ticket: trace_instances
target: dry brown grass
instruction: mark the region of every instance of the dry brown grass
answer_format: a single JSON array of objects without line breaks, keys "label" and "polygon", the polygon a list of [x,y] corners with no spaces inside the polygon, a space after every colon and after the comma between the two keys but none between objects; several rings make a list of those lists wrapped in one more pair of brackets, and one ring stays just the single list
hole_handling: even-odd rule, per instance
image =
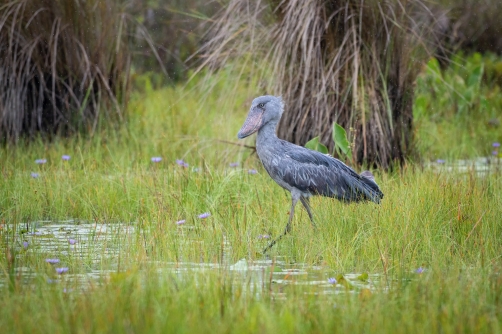
[{"label": "dry brown grass", "polygon": [[222,7],[219,1],[195,0],[171,0],[167,1],[157,0],[150,1],[136,0],[129,0],[128,12],[142,24],[137,26],[135,34],[139,37],[135,40],[133,65],[138,72],[158,72],[162,70],[166,74],[165,81],[179,81],[184,79],[192,63],[186,60],[200,47],[200,39],[210,22],[210,18]]},{"label": "dry brown grass", "polygon": [[347,128],[353,146],[355,162],[376,163],[387,169],[396,161],[402,162],[413,153],[413,123],[412,106],[414,81],[442,24],[421,1],[389,0],[385,1],[363,0],[326,1],[316,0],[262,1],[231,0],[225,11],[220,14],[201,53],[205,56],[203,64],[215,69],[225,62],[246,59],[266,59],[268,74],[262,74],[272,79],[265,84],[262,93],[281,94],[287,103],[287,110],[280,124],[279,136],[299,145],[320,134],[322,143],[329,145],[332,152],[331,127],[334,121]]},{"label": "dry brown grass", "polygon": [[500,1],[492,0],[443,0],[441,2],[443,7],[448,9],[447,15],[449,19],[448,34],[448,42],[451,48],[455,50],[461,49],[466,51],[489,52],[493,52],[502,55],[502,5]]},{"label": "dry brown grass", "polygon": [[44,0],[15,0],[0,5],[0,133],[3,142],[16,142],[24,135],[34,138],[40,133],[44,137],[50,137],[55,134],[67,135],[79,130],[84,130],[91,133],[95,131],[101,112],[110,121],[120,121],[123,117],[123,107],[126,97],[130,59],[127,49],[126,36],[127,19],[121,10],[121,2],[109,0],[102,1],[94,0],[81,1],[77,0],[62,1]]}]

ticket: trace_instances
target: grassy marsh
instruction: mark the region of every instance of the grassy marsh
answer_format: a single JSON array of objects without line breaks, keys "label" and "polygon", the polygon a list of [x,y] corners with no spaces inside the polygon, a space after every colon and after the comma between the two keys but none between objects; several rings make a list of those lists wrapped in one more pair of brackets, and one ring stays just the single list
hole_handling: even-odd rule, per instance
[{"label": "grassy marsh", "polygon": [[[319,229],[313,230],[305,212],[301,208],[295,217],[292,233],[271,250],[270,263],[261,270],[264,279],[256,281],[247,273],[228,269],[243,258],[250,262],[264,260],[260,252],[267,242],[262,235],[277,236],[284,228],[289,208],[289,196],[271,180],[248,149],[218,141],[233,141],[257,89],[254,83],[237,87],[224,79],[214,78],[215,89],[211,94],[196,85],[146,90],[133,98],[130,118],[126,127],[88,139],[59,140],[50,145],[39,142],[1,150],[0,209],[1,274],[0,325],[7,332],[283,332],[501,332],[502,320],[498,312],[502,306],[501,250],[502,178],[496,172],[480,177],[475,172],[459,174],[422,169],[411,164],[396,173],[375,173],[385,197],[380,206],[372,204],[345,205],[330,199],[314,199],[312,203]],[[72,252],[63,247],[45,248],[37,236],[27,235],[43,225],[40,220],[61,221],[78,218],[81,225],[91,221],[96,227],[110,223],[133,226],[131,233],[104,243],[92,243],[93,239],[77,238],[77,247],[87,241],[86,251]],[[273,265],[279,258],[285,266],[305,265],[306,276],[316,268],[316,283]],[[213,264],[207,270],[165,270],[167,264],[187,262]],[[351,273],[372,281],[371,288],[360,288],[341,277]],[[59,267],[68,267],[68,273],[57,275],[47,258],[60,258]],[[98,280],[83,277],[87,282],[83,289],[82,276],[95,271],[106,272]],[[106,249],[115,247],[119,252],[106,256]],[[183,159],[189,167],[178,166],[175,159]],[[206,219],[197,218],[204,211],[212,214]],[[33,161],[42,158],[48,162],[38,165]],[[331,277],[339,279],[337,285],[328,282]],[[157,163],[150,161],[156,155],[163,160]],[[68,162],[60,158],[65,154],[72,156]],[[229,167],[231,162],[239,162],[239,167]]]}]

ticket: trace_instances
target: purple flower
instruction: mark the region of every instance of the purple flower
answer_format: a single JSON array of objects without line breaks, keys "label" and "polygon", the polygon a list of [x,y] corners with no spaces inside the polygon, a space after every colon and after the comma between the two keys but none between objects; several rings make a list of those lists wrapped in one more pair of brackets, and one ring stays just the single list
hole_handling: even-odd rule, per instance
[{"label": "purple flower", "polygon": [[176,162],[179,166],[186,168],[189,167],[189,164],[185,162],[185,161],[181,159],[177,159]]},{"label": "purple flower", "polygon": [[61,267],[59,268],[55,268],[55,269],[58,274],[62,274],[68,272],[69,270],[69,268],[67,267]]},{"label": "purple flower", "polygon": [[28,241],[24,241],[23,244],[24,249],[27,249],[29,245],[29,242]]},{"label": "purple flower", "polygon": [[260,236],[259,234],[258,239],[268,239],[271,237],[269,235],[265,234],[261,235]]},{"label": "purple flower", "polygon": [[75,239],[70,239],[72,238],[68,239],[68,243],[71,245],[73,245],[77,242],[76,241]]},{"label": "purple flower", "polygon": [[328,278],[328,283],[333,284],[337,284],[337,282],[336,278]]},{"label": "purple flower", "polygon": [[151,160],[152,162],[157,163],[162,161],[162,158],[160,157],[152,157]]},{"label": "purple flower", "polygon": [[417,268],[415,271],[415,273],[420,274],[424,272],[425,270],[425,268],[421,267]]},{"label": "purple flower", "polygon": [[497,156],[498,156],[498,151],[492,151],[492,155]]},{"label": "purple flower", "polygon": [[208,218],[211,214],[208,212],[204,213],[203,213],[199,215],[198,214],[198,218],[203,219]]},{"label": "purple flower", "polygon": [[249,169],[251,170],[248,170],[248,174],[257,174],[258,173],[257,170],[253,169]]},{"label": "purple flower", "polygon": [[496,148],[500,147],[500,143],[499,142],[495,142],[491,144],[493,145],[492,146]]},{"label": "purple flower", "polygon": [[444,164],[445,162],[446,161],[442,159],[438,159],[435,161],[439,164]]},{"label": "purple flower", "polygon": [[181,225],[185,223],[187,221],[185,220],[180,220],[176,222],[177,225]]},{"label": "purple flower", "polygon": [[234,163],[230,163],[229,166],[232,167],[238,167],[239,165],[239,163],[237,162],[232,162]]},{"label": "purple flower", "polygon": [[67,161],[71,159],[72,158],[68,155],[62,155],[62,160]]},{"label": "purple flower", "polygon": [[34,178],[38,178],[39,176],[39,174],[34,172],[31,172],[31,177]]},{"label": "purple flower", "polygon": [[35,162],[37,164],[44,164],[48,161],[45,159],[36,159]]},{"label": "purple flower", "polygon": [[53,259],[49,258],[45,260],[47,261],[46,262],[51,264],[55,264],[60,262],[60,260],[55,258]]}]

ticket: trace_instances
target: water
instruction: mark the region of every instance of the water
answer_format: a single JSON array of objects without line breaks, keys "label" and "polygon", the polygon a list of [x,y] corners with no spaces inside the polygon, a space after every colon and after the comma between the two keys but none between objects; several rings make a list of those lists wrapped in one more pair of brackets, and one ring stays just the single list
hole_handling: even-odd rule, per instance
[{"label": "water", "polygon": [[[43,221],[34,222],[17,227],[15,245],[20,263],[27,263],[20,258],[32,253],[41,254],[43,259],[59,259],[57,264],[42,263],[42,267],[17,266],[14,270],[15,276],[20,277],[24,285],[35,284],[36,280],[43,279],[49,285],[59,284],[66,290],[66,283],[71,282],[72,289],[84,291],[90,287],[108,282],[113,274],[128,269],[120,266],[120,257],[129,251],[127,247],[136,241],[138,227],[134,224],[93,223],[74,220],[57,222]],[[312,293],[334,294],[347,292],[345,282],[334,282],[334,272],[322,266],[314,266],[301,263],[290,263],[280,257],[251,261],[241,259],[234,263],[230,261],[232,248],[229,242],[224,237],[222,263],[180,262],[152,262],[146,263],[155,267],[159,275],[166,276],[174,275],[181,280],[201,274],[212,273],[232,277],[232,284],[240,285],[250,292],[258,292],[268,289],[278,298],[286,298],[285,287],[293,285],[310,289]],[[368,275],[361,280],[361,273],[343,274],[343,278],[351,287],[351,292],[363,289],[375,290],[382,278],[378,275]],[[55,268],[64,268],[68,266],[68,272],[60,275],[55,272]],[[186,233],[190,226],[183,226],[179,233]],[[0,277],[0,287],[7,283]]]},{"label": "water", "polygon": [[433,162],[426,163],[425,166],[427,168],[437,172],[458,173],[460,174],[474,172],[479,175],[482,176],[492,173],[500,173],[502,170],[502,159],[494,157],[480,157],[473,159],[463,159],[452,161],[446,161],[440,160]]},{"label": "water", "polygon": [[[132,235],[135,230],[134,226],[130,224],[92,223],[73,220],[68,220],[55,223],[48,221],[41,221],[27,224],[25,230],[21,230],[17,234],[19,242],[27,252],[42,252],[48,255],[48,257],[56,257],[75,256],[88,259],[94,263],[100,263],[103,258],[115,258],[120,255],[120,247],[127,237]],[[24,242],[28,242],[28,248],[25,247]]]}]

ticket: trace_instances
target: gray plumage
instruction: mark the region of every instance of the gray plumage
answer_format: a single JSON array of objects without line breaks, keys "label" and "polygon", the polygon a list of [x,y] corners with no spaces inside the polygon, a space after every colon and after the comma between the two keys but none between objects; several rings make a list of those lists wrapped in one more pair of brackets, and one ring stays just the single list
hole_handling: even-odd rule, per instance
[{"label": "gray plumage", "polygon": [[262,96],[253,100],[248,116],[246,120],[238,134],[240,140],[258,131],[256,145],[258,156],[269,175],[274,180],[282,187],[291,192],[292,196],[292,205],[289,220],[284,233],[265,248],[264,252],[271,248],[277,241],[290,231],[295,205],[299,199],[306,209],[313,225],[314,223],[308,200],[310,196],[317,195],[335,198],[344,202],[372,201],[378,204],[384,196],[375,182],[372,174],[368,171],[359,174],[339,160],[332,157],[288,142],[276,137],[276,128],[283,112],[284,106],[281,98],[273,96]]}]

